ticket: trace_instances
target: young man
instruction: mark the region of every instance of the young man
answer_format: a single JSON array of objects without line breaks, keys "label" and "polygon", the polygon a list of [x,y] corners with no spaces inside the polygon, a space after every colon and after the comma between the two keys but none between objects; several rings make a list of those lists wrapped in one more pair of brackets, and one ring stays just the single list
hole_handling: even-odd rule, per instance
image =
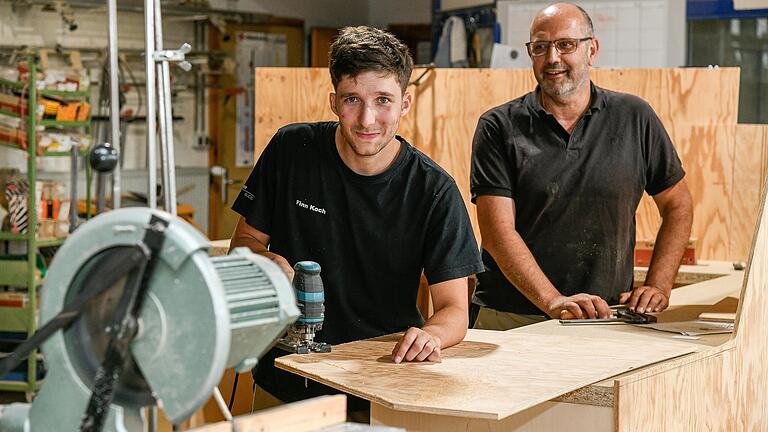
[{"label": "young man", "polygon": [[[330,74],[335,91],[328,96],[331,109],[338,117],[338,122],[292,124],[281,128],[268,144],[232,208],[242,216],[232,237],[232,247],[245,246],[276,261],[291,278],[293,264],[304,259],[319,262],[325,291],[325,320],[316,340],[334,344],[406,331],[392,351],[392,361],[440,361],[441,350],[462,341],[467,329],[467,276],[483,269],[468,215],[455,182],[444,170],[396,134],[401,117],[409,113],[412,97],[406,90],[413,66],[407,47],[390,34],[372,27],[344,28],[330,50]],[[272,358],[286,353],[273,349],[255,373],[256,383],[283,401],[293,401],[325,391],[312,384],[305,390],[305,380],[273,368]],[[425,323],[415,304],[421,271],[428,277],[435,313]]]},{"label": "young man", "polygon": [[[610,316],[609,304],[626,303],[639,312],[654,312],[666,309],[676,273],[689,236],[692,222],[692,203],[681,164],[663,125],[648,104],[635,96],[605,90],[592,84],[588,74],[600,48],[590,19],[584,10],[572,4],[559,3],[543,9],[533,21],[527,46],[538,87],[531,93],[486,112],[479,121],[474,138],[471,179],[472,200],[477,204],[478,219],[483,241],[483,258],[487,271],[478,276],[479,284],[473,299],[472,313],[475,328],[507,329],[537,322],[551,317],[590,318]],[[635,212],[644,191],[652,195],[663,219],[645,284],[633,290],[633,252],[635,241]]]}]

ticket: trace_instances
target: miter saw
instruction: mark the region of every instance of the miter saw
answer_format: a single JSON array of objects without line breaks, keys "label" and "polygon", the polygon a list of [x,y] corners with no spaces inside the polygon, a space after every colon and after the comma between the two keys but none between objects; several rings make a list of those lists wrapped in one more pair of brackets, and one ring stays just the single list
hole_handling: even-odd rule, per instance
[{"label": "miter saw", "polygon": [[208,257],[209,241],[184,221],[167,213],[146,208],[125,208],[98,216],[78,229],[58,251],[46,276],[42,294],[40,315],[43,325],[35,336],[17,350],[16,357],[24,358],[44,339],[42,347],[49,371],[41,390],[32,404],[13,404],[0,408],[0,430],[4,432],[100,430],[115,432],[145,431],[144,408],[158,404],[173,423],[181,423],[206,402],[228,366],[242,372],[252,369],[259,358],[299,315],[293,288],[278,266],[266,258],[241,248],[226,257]]}]

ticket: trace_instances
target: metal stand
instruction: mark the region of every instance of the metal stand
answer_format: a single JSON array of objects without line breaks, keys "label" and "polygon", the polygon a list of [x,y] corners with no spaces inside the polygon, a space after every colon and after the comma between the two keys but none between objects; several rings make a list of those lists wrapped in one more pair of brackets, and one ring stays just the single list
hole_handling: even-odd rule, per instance
[{"label": "metal stand", "polygon": [[[145,0],[146,87],[147,101],[147,130],[148,192],[148,204],[150,208],[157,208],[156,175],[157,166],[156,157],[156,130],[155,115],[159,117],[161,145],[163,193],[165,210],[172,214],[176,214],[176,196],[174,151],[171,110],[169,62],[178,62],[180,67],[186,71],[191,70],[191,64],[185,60],[185,54],[191,51],[191,46],[185,42],[178,50],[163,50],[162,18],[160,0]],[[156,95],[158,104],[156,109],[155,100]]]},{"label": "metal stand", "polygon": [[[109,67],[110,75],[109,79],[110,89],[110,129],[111,133],[108,141],[117,151],[118,155],[122,154],[119,105],[118,76],[118,39],[117,16],[117,0],[107,0],[108,18],[108,23],[107,32],[109,52]],[[121,167],[119,162],[112,173],[112,209],[118,209],[121,205]]]}]

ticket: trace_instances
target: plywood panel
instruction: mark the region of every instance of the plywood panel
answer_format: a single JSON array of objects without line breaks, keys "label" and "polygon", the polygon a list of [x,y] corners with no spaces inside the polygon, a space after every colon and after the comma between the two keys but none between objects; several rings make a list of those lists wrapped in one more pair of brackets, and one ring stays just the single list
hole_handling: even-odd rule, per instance
[{"label": "plywood panel", "polygon": [[[694,197],[695,209],[693,234],[699,241],[698,258],[703,259],[737,259],[752,231],[743,221],[756,216],[748,213],[736,223],[732,203],[734,174],[742,169],[734,164],[735,132],[738,98],[738,68],[687,68],[683,69],[597,69],[592,74],[595,83],[608,89],[635,94],[648,101],[660,116],[681,156]],[[486,110],[522,95],[536,86],[530,69],[434,69],[421,76],[424,70],[418,68],[413,75],[413,79],[420,77],[419,84],[408,87],[414,98],[413,111],[402,120],[399,134],[446,169],[456,180],[466,204],[479,240],[474,206],[469,203],[469,173],[472,136],[479,117]],[[336,120],[328,106],[328,94],[332,91],[327,69],[256,68],[256,149],[258,155],[278,127],[291,122],[304,121]],[[645,197],[638,211],[638,239],[654,239],[660,222],[655,205],[649,197]],[[258,100],[270,101],[259,105]]]},{"label": "plywood panel", "polygon": [[443,167],[456,181],[471,217],[476,236],[480,238],[476,217],[475,206],[470,203],[469,175],[472,139],[479,117],[489,109],[524,94],[536,85],[533,76],[528,70],[516,71],[512,74],[501,73],[497,70],[482,69],[468,77],[466,70],[456,69],[439,69],[428,72],[422,85],[414,89],[416,115],[402,128],[400,134]]},{"label": "plywood panel", "polygon": [[765,288],[768,283],[768,213],[766,209],[766,192],[762,194],[758,227],[752,243],[751,255],[746,278],[741,293],[734,338],[722,346],[676,361],[672,361],[620,379],[617,385],[617,431],[716,430],[743,431],[768,430],[768,413],[764,410],[768,402],[768,368],[765,361],[768,356],[768,345],[765,341],[768,324],[768,295]]},{"label": "plywood panel", "polygon": [[736,427],[736,399],[731,382],[734,378],[731,372],[735,363],[736,353],[733,349],[718,351],[711,355],[701,354],[700,357],[660,374],[619,386],[616,410],[617,414],[617,431],[628,432],[641,430],[647,432],[708,430],[714,431],[761,430],[765,429],[744,429]]},{"label": "plywood panel", "polygon": [[640,351],[635,340],[607,338],[595,345],[596,339],[561,335],[530,335],[523,332],[502,332],[470,330],[465,341],[443,352],[443,363],[412,363],[394,364],[391,360],[391,351],[397,339],[396,335],[335,346],[332,353],[325,354],[291,355],[275,360],[279,367],[396,410],[497,420],[522,411],[563,394],[629,370],[694,351],[697,346],[677,341],[645,340]]},{"label": "plywood panel", "polygon": [[608,89],[634,94],[644,99],[652,106],[668,129],[679,123],[698,124],[736,124],[738,111],[739,68],[666,68],[664,69],[600,69],[593,72],[593,81],[598,85]]},{"label": "plywood panel", "polygon": [[254,414],[235,417],[236,429],[230,422],[221,422],[204,426],[196,429],[192,429],[193,432],[228,432],[236,430],[245,431],[294,432],[307,432],[320,430],[324,428],[343,424],[346,419],[346,395],[335,395],[331,396],[322,396],[260,411]]},{"label": "plywood panel", "polygon": [[768,206],[768,178],[763,181],[763,189],[758,226],[753,240],[749,265],[747,269],[747,279],[743,288],[735,325],[735,341],[738,351],[738,361],[735,365],[735,374],[738,378],[737,383],[737,416],[746,430],[768,430],[768,413],[765,409],[768,404],[768,368],[766,361],[768,357],[768,298]]},{"label": "plywood panel", "polygon": [[[691,236],[697,239],[697,252],[699,259],[722,260],[730,259],[730,238],[733,234],[732,213],[729,203],[732,197],[734,164],[733,159],[735,143],[736,125],[701,125],[677,123],[667,130],[675,145],[687,173],[686,179],[694,201],[694,220]],[[645,240],[654,240],[661,221],[656,207],[651,197],[645,194],[637,213],[637,238]],[[749,234],[742,234],[751,236],[754,228],[749,228]]]},{"label": "plywood panel", "polygon": [[[480,431],[487,432],[547,432],[563,430],[574,432],[613,431],[614,417],[613,407],[588,406],[565,403],[546,402],[506,418],[500,421],[397,411],[375,404],[371,405],[371,424],[393,427],[400,427],[410,432],[425,432],[429,431],[452,432]],[[564,427],[564,419],[568,419],[567,428]]]},{"label": "plywood panel", "polygon": [[291,123],[312,121],[337,120],[330,109],[328,96],[332,89],[328,70],[321,68],[256,68],[255,85],[255,123],[254,128],[255,150],[256,161],[271,138],[280,127]]},{"label": "plywood panel", "polygon": [[753,235],[756,225],[760,199],[763,193],[762,187],[766,177],[766,166],[768,162],[768,125],[745,124],[736,126],[736,133],[733,170],[733,190],[730,209],[731,213],[731,234],[729,252],[728,256],[732,259],[746,261],[752,242]]}]

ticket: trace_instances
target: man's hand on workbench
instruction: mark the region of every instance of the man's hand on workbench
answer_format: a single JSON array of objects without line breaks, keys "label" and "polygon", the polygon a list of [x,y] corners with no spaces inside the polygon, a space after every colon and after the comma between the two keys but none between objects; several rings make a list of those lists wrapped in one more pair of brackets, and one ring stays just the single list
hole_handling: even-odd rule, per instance
[{"label": "man's hand on workbench", "polygon": [[609,318],[612,313],[608,304],[601,297],[584,293],[580,293],[570,296],[559,296],[550,301],[548,305],[547,312],[551,318],[560,319],[582,319]]},{"label": "man's hand on workbench", "polygon": [[660,312],[666,309],[669,304],[669,294],[660,288],[653,286],[641,286],[630,291],[622,293],[619,298],[619,302],[626,305],[631,309],[639,313]]},{"label": "man's hand on workbench", "polygon": [[441,362],[441,340],[436,336],[434,336],[419,328],[411,327],[405,333],[401,339],[395,346],[392,352],[392,358],[395,363],[400,363],[403,361],[424,361]]}]

